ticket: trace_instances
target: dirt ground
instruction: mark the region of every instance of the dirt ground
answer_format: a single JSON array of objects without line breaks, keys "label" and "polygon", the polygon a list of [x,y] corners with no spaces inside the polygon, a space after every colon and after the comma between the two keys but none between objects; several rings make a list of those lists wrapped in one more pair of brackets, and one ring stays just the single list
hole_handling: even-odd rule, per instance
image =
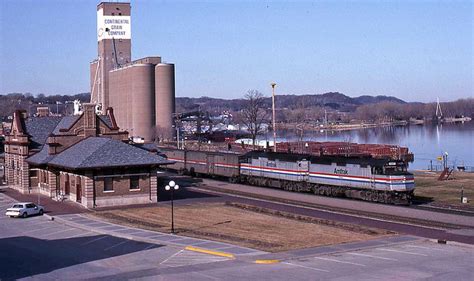
[{"label": "dirt ground", "polygon": [[[437,180],[441,172],[427,172],[417,171],[415,174],[415,188],[416,186],[415,194],[420,200],[433,201],[437,203],[445,203],[454,205],[474,207],[474,173],[459,172],[455,172],[451,175],[452,179],[441,181]],[[464,188],[464,196],[469,198],[469,204],[461,204],[461,189]]]},{"label": "dirt ground", "polygon": [[[324,220],[274,211],[249,205],[245,205],[234,203],[195,203],[191,205],[183,205],[175,206],[174,213],[175,231],[181,235],[231,243],[238,245],[271,252],[276,252],[288,250],[372,239],[382,236],[395,234],[393,232]],[[107,211],[98,211],[91,215],[124,225],[163,232],[170,232],[171,209],[167,203],[157,207],[136,208]]]}]

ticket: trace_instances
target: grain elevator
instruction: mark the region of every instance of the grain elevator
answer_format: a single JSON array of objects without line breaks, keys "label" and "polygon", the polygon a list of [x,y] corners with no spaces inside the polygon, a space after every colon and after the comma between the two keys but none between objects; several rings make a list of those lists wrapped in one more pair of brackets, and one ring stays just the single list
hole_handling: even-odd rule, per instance
[{"label": "grain elevator", "polygon": [[97,7],[97,29],[98,57],[90,65],[91,95],[91,102],[96,104],[98,112],[104,112],[109,106],[113,108],[117,123],[120,128],[128,131],[130,137],[140,137],[147,141],[153,141],[160,131],[163,136],[172,136],[173,116],[175,109],[175,64],[163,63],[161,57],[155,56],[131,60],[131,8],[130,3],[102,2]]}]

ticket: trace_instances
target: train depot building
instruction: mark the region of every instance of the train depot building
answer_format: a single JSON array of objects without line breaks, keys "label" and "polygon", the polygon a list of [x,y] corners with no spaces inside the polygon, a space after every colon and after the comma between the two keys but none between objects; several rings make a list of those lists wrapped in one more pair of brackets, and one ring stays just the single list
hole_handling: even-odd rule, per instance
[{"label": "train depot building", "polygon": [[26,113],[22,111],[16,111],[14,115],[11,132],[6,136],[5,147],[5,172],[7,185],[12,188],[22,193],[41,193],[54,199],[74,201],[88,208],[123,205],[152,203],[157,201],[157,182],[158,168],[171,162],[153,152],[128,144],[128,132],[120,130],[115,121],[113,110],[109,108],[106,115],[96,115],[94,104],[84,104],[82,115],[61,117],[51,116],[26,118]]}]

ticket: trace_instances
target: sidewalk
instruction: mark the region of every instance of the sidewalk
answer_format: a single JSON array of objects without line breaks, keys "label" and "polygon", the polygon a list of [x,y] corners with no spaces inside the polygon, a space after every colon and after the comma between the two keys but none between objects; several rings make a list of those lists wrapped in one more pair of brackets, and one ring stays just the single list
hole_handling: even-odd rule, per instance
[{"label": "sidewalk", "polygon": [[56,201],[44,195],[32,194],[22,194],[15,190],[2,185],[0,188],[0,192],[9,197],[13,199],[17,202],[32,202],[45,208],[45,213],[49,215],[73,214],[78,213],[85,213],[90,211],[76,203],[67,201],[61,202]]}]

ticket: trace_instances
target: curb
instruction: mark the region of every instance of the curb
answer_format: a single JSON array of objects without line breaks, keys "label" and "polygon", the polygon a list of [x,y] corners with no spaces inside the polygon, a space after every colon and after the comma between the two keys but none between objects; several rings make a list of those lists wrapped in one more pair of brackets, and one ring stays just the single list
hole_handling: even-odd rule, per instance
[{"label": "curb", "polygon": [[[330,254],[334,254],[357,250],[361,250],[377,248],[382,246],[386,246],[401,245],[411,243],[415,241],[427,241],[429,240],[422,237],[420,237],[409,235],[403,235],[400,237],[407,237],[414,238],[406,241],[394,242],[390,242],[382,244],[363,246],[352,248],[344,249],[346,248],[337,248],[338,245],[344,245],[342,244],[328,245],[329,247],[336,246],[336,248],[327,250],[328,251],[313,253],[309,253],[301,255],[291,253],[291,251],[285,252],[265,254],[259,256],[261,259],[256,260],[255,263],[270,263],[265,261],[274,261],[283,262],[298,259]],[[318,246],[311,249],[317,249],[322,248],[327,246]],[[379,239],[371,239],[365,241],[375,241]],[[392,237],[397,237],[396,235]],[[353,243],[358,243],[357,241]],[[311,248],[306,248],[307,250]],[[261,261],[263,262],[256,262]]]},{"label": "curb", "polygon": [[55,217],[47,214],[43,214],[43,216],[47,218],[48,220],[53,221],[55,220]]},{"label": "curb", "polygon": [[187,250],[212,255],[224,257],[235,259],[235,257],[233,254],[217,251],[210,250],[196,247],[192,246],[188,246],[184,249]]},{"label": "curb", "polygon": [[462,247],[474,248],[474,245],[472,244],[470,244],[459,242],[449,240],[439,239],[428,239],[428,241],[438,244],[447,245],[452,245]]}]

